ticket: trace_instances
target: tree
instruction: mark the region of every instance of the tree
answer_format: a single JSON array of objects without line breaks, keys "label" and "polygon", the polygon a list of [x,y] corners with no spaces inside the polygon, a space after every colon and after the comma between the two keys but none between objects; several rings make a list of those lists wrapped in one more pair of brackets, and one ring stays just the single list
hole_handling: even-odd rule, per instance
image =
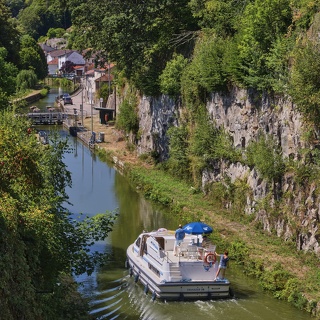
[{"label": "tree", "polygon": [[28,70],[28,69],[33,70],[36,75],[38,79],[42,80],[47,76],[48,72],[48,68],[46,59],[43,51],[37,43],[32,37],[28,35],[24,35],[21,39],[21,49],[19,53],[20,55],[20,65],[21,69]]},{"label": "tree", "polygon": [[[84,272],[91,273],[97,264],[102,262],[105,255],[89,251],[93,241],[105,239],[113,224],[115,217],[115,213],[101,214],[81,222],[71,220],[70,215],[62,206],[68,198],[65,188],[71,185],[71,176],[62,160],[63,154],[68,146],[65,141],[53,136],[50,137],[50,144],[45,148],[37,141],[35,133],[30,127],[30,123],[23,117],[18,117],[7,111],[0,114],[0,232],[0,268],[5,271],[0,274],[0,280],[2,291],[0,298],[1,308],[1,317],[5,319],[41,319],[45,313],[47,319],[63,320],[68,319],[85,319],[85,309],[77,307],[78,301],[70,296],[71,283],[67,284],[62,275],[80,274]],[[65,312],[61,313],[61,307],[68,299],[69,305],[63,306]],[[57,283],[62,281],[63,290],[59,290]],[[46,291],[46,295],[38,293]]]},{"label": "tree", "polygon": [[6,49],[2,47],[2,49],[0,46],[0,71],[1,69],[0,76],[0,89],[3,91],[1,92],[10,95],[14,94],[16,86],[16,78],[18,71],[17,67],[12,63],[11,62],[7,62],[7,57],[8,53]]},{"label": "tree", "polygon": [[5,4],[5,0],[0,0],[0,24],[1,28],[0,37],[0,48],[2,47],[6,48],[8,54],[6,58],[8,62],[13,62],[11,63],[18,64],[19,40],[19,33],[15,23],[14,19],[12,19],[11,14],[9,8]]},{"label": "tree", "polygon": [[110,60],[116,62],[119,69],[142,91],[149,94],[157,94],[159,90],[159,76],[165,67],[167,60],[175,50],[179,52],[186,48],[186,44],[182,42],[177,43],[172,40],[184,31],[197,28],[187,4],[188,0],[156,0],[146,1],[142,0],[132,1],[106,0],[96,5],[86,2],[70,1],[69,8],[73,7],[72,16],[74,24],[75,42],[84,47],[91,47],[108,52]]},{"label": "tree", "polygon": [[24,9],[20,11],[18,16],[18,20],[22,27],[25,33],[37,40],[41,36],[45,36],[50,28],[62,28],[66,29],[70,27],[71,23],[70,19],[70,15],[67,7],[65,1],[54,0],[49,2],[40,0],[33,0]]},{"label": "tree", "polygon": [[294,62],[290,77],[290,84],[289,91],[298,108],[305,118],[313,122],[319,127],[320,123],[320,80],[319,76],[320,70],[320,61],[319,54],[320,46],[316,42],[306,41],[305,44],[301,44],[295,50],[293,56],[294,58]]},{"label": "tree", "polygon": [[65,29],[61,28],[50,28],[47,33],[47,37],[50,39],[58,37],[57,38],[63,37],[63,36],[65,33],[66,32]]},{"label": "tree", "polygon": [[72,73],[74,70],[74,63],[71,61],[67,60],[65,63],[64,61],[60,69],[58,69],[64,73]]},{"label": "tree", "polygon": [[17,78],[17,92],[23,92],[27,90],[28,89],[34,89],[38,81],[37,77],[34,71],[32,70],[21,70],[18,75]]},{"label": "tree", "polygon": [[184,58],[182,54],[178,55],[174,54],[172,60],[168,61],[165,68],[160,76],[160,87],[162,92],[169,95],[174,96],[180,94],[181,90],[181,78],[183,71],[185,68],[187,64],[187,59]]},{"label": "tree", "polygon": [[242,1],[227,0],[206,0],[208,1],[200,0],[190,0],[189,5],[193,14],[198,20],[199,25],[204,29],[211,29],[219,36],[225,37],[234,35],[237,29],[237,23],[241,16],[245,7],[246,0]]},{"label": "tree", "polygon": [[267,58],[274,43],[288,32],[288,28],[291,24],[292,20],[292,13],[289,0],[279,2],[278,0],[257,0],[247,4],[240,21],[236,37],[238,45],[239,55],[239,64],[238,66],[242,73],[242,79],[245,85],[261,89],[266,89],[271,87],[270,75],[272,71],[268,69]]},{"label": "tree", "polygon": [[6,2],[11,11],[13,17],[17,17],[17,16],[21,10],[25,8],[26,5],[24,1],[22,0],[7,0]]}]

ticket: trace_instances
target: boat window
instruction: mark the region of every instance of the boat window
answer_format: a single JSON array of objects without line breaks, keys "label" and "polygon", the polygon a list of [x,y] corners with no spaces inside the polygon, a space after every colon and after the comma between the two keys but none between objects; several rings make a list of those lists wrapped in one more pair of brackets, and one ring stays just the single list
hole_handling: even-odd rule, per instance
[{"label": "boat window", "polygon": [[136,241],[135,243],[137,247],[140,247],[141,240],[140,236]]},{"label": "boat window", "polygon": [[148,264],[149,269],[155,273],[159,278],[160,276],[160,271],[152,265],[149,263]]},{"label": "boat window", "polygon": [[145,242],[144,249],[144,253],[147,254],[148,253],[147,250],[147,244]]},{"label": "boat window", "polygon": [[164,243],[165,245],[164,240],[164,238],[162,237],[156,237],[155,239],[157,240],[159,247],[160,250],[164,249]]}]

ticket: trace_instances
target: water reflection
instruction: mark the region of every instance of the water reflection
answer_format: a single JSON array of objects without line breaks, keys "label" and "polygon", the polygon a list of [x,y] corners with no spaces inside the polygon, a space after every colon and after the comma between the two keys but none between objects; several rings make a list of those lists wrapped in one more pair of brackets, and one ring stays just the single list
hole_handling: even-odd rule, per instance
[{"label": "water reflection", "polygon": [[41,112],[47,112],[49,108],[53,108],[55,105],[55,101],[56,97],[61,95],[64,93],[70,93],[70,89],[66,88],[57,87],[53,86],[54,87],[50,87],[50,90],[47,96],[39,100],[34,102],[28,106],[27,107],[23,107],[22,111],[27,113],[31,111],[30,107],[34,106],[38,108],[40,113]]}]

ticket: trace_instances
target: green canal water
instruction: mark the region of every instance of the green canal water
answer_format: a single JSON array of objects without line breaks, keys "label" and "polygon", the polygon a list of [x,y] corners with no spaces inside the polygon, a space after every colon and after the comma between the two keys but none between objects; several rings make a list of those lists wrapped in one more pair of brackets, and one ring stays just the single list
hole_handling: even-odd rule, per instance
[{"label": "green canal water", "polygon": [[[227,276],[231,282],[235,295],[234,299],[205,301],[181,302],[170,302],[152,301],[151,296],[145,294],[142,286],[134,281],[129,275],[125,266],[126,256],[125,252],[129,244],[133,242],[142,230],[153,230],[163,227],[174,230],[179,222],[167,213],[165,209],[156,207],[147,201],[132,188],[126,178],[110,166],[103,162],[76,138],[72,137],[59,126],[49,127],[41,127],[41,129],[52,130],[58,130],[61,136],[68,139],[70,146],[70,150],[64,154],[64,161],[72,175],[72,187],[67,190],[71,204],[66,206],[73,214],[75,218],[81,219],[85,215],[91,216],[108,211],[118,210],[119,214],[112,232],[106,240],[95,244],[94,250],[109,253],[111,258],[107,265],[90,276],[82,275],[76,279],[80,284],[80,292],[90,300],[90,313],[97,319],[160,320],[213,319],[236,320],[302,320],[311,318],[308,314],[300,311],[282,301],[278,301],[261,290],[256,281],[245,276],[240,267],[232,264],[232,259],[227,272]],[[46,100],[41,102],[43,107],[53,102],[57,92],[53,90]]]}]

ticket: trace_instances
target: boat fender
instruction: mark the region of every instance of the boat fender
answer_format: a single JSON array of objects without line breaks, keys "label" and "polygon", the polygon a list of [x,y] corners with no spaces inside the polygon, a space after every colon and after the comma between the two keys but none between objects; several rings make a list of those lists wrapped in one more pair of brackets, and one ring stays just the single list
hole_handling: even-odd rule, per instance
[{"label": "boat fender", "polygon": [[147,284],[144,289],[144,293],[147,294],[149,290],[148,284]]},{"label": "boat fender", "polygon": [[205,263],[210,263],[214,264],[216,261],[216,255],[213,253],[207,253],[204,259]]},{"label": "boat fender", "polygon": [[134,281],[137,282],[138,282],[139,277],[138,273],[135,277]]},{"label": "boat fender", "polygon": [[153,291],[152,297],[152,301],[155,301],[156,297],[156,293],[154,292]]},{"label": "boat fender", "polygon": [[130,277],[132,277],[133,273],[133,269],[131,268],[130,267],[129,272]]},{"label": "boat fender", "polygon": [[127,270],[128,266],[128,260],[126,260],[125,263],[125,267]]}]

